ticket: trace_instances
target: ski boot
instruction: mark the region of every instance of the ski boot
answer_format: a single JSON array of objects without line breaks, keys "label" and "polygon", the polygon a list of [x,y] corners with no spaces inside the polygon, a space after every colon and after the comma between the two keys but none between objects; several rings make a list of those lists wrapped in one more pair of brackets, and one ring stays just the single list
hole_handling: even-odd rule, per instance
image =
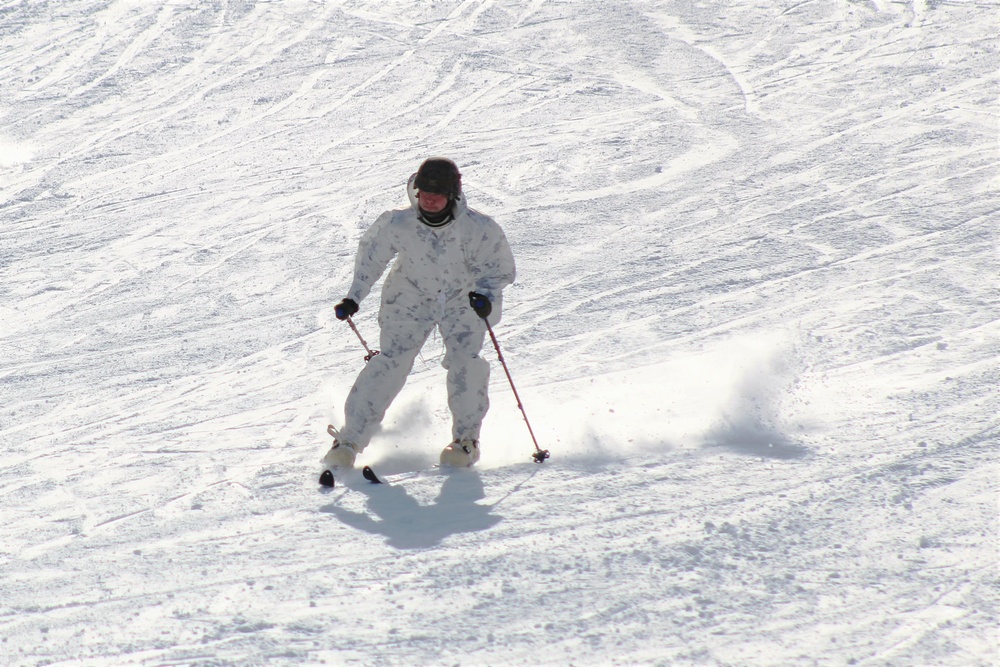
[{"label": "ski boot", "polygon": [[322,462],[324,468],[319,481],[322,486],[330,487],[334,487],[334,481],[333,470],[344,470],[353,468],[354,463],[358,453],[357,447],[353,443],[347,442],[340,442],[335,439],[332,447],[324,457]]},{"label": "ski boot", "polygon": [[359,453],[357,447],[353,443],[347,442],[340,442],[335,440],[332,447],[324,457],[323,464],[330,469],[349,469],[353,467],[356,458]]},{"label": "ski boot", "polygon": [[445,447],[440,456],[440,465],[444,467],[470,467],[480,460],[480,450],[478,440],[465,439],[463,440],[457,440]]}]

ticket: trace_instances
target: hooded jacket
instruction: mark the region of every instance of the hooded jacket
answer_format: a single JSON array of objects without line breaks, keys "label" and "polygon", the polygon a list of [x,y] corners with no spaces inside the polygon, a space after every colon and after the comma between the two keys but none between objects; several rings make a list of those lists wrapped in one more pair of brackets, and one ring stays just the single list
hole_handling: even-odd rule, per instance
[{"label": "hooded jacket", "polygon": [[413,174],[406,187],[411,206],[382,213],[361,238],[355,263],[355,275],[347,296],[359,303],[365,298],[391,261],[396,258],[383,287],[382,303],[392,302],[397,295],[407,293],[436,301],[441,305],[458,298],[467,299],[470,291],[481,293],[490,299],[498,317],[502,289],[513,282],[515,277],[515,262],[507,240],[500,226],[490,217],[468,207],[462,191],[453,202],[453,220],[439,227],[431,227],[420,220]]}]

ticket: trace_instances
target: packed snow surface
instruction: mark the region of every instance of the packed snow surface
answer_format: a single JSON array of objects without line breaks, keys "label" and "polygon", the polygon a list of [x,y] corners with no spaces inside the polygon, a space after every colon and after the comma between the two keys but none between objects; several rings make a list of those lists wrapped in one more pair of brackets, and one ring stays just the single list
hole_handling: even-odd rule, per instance
[{"label": "packed snow surface", "polygon": [[[997,664],[1000,454],[1000,131],[998,117],[1000,6],[994,1],[846,1],[341,0],[337,1],[0,0],[0,665],[805,665],[984,666]],[[317,486],[319,464],[365,351],[331,309],[349,287],[357,239],[381,211],[406,204],[404,184],[422,159],[445,155],[460,163],[470,204],[502,223],[519,263],[497,336],[539,443],[553,454],[542,466],[491,343],[491,402],[479,469],[446,475],[429,469],[450,435],[439,337],[429,340],[381,432],[360,459],[384,475],[425,469],[393,486],[373,486],[352,475],[330,492]],[[377,347],[376,296],[355,319],[363,336]]]}]

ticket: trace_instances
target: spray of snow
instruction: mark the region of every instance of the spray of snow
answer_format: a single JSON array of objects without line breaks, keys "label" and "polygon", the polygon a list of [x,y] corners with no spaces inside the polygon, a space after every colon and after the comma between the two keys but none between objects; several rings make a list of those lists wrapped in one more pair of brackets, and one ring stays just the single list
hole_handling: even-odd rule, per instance
[{"label": "spray of snow", "polygon": [[729,398],[722,404],[716,421],[704,436],[704,442],[710,446],[717,446],[747,454],[782,459],[790,459],[804,457],[810,451],[787,434],[782,411],[784,399],[790,395],[797,379],[795,355],[788,339],[780,335],[777,339],[770,337],[736,340],[729,351],[735,368],[739,374]]}]

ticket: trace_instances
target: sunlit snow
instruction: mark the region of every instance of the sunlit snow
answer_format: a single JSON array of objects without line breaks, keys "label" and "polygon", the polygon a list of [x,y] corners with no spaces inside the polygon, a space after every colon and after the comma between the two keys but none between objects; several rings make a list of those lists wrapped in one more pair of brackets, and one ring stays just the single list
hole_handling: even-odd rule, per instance
[{"label": "sunlit snow", "polygon": [[[1000,388],[1000,6],[994,1],[631,1],[459,0],[221,1],[0,0],[0,665],[795,665],[988,666],[1000,662],[998,567]],[[450,156],[461,166],[469,202],[504,226],[519,265],[496,333],[534,431],[553,458],[535,465],[531,438],[491,344],[491,400],[479,469],[445,476],[430,469],[450,435],[440,338],[431,338],[380,432],[359,460],[384,474],[425,471],[379,487],[352,476],[330,492],[319,488],[316,474],[365,351],[331,309],[349,287],[357,239],[381,211],[406,204],[405,180],[428,155]],[[377,347],[377,290],[355,318],[362,335]]]}]

